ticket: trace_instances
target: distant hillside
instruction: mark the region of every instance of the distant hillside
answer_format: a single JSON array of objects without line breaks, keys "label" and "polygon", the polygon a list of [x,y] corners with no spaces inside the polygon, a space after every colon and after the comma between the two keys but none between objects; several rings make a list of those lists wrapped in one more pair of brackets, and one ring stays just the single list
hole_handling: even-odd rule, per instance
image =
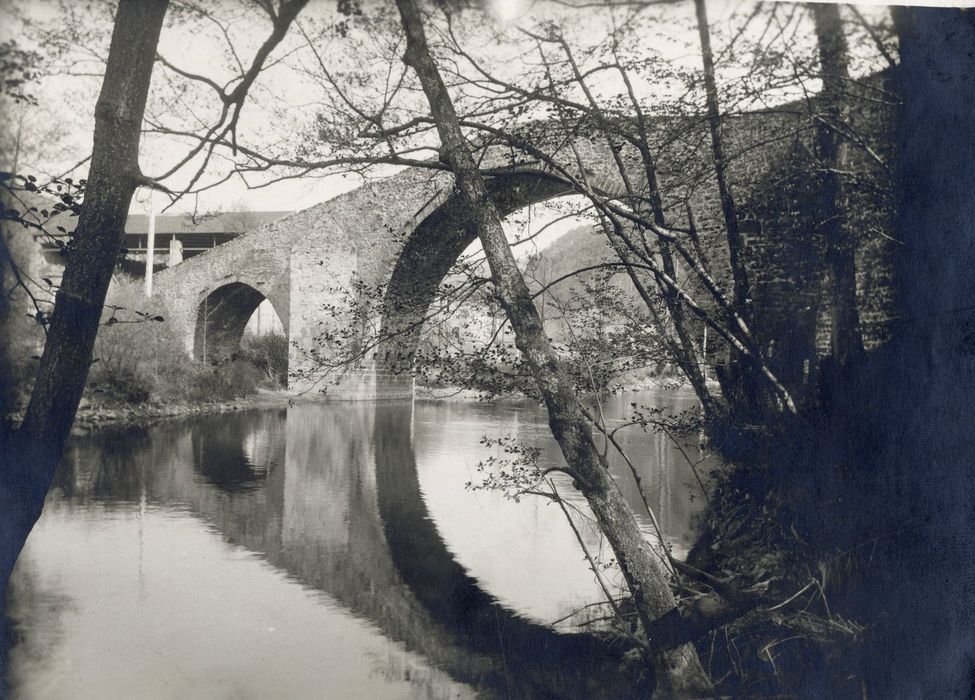
[{"label": "distant hillside", "polygon": [[[568,231],[543,250],[534,253],[521,246],[517,247],[519,267],[523,270],[530,291],[537,293],[546,285],[552,285],[546,292],[537,296],[535,302],[539,310],[548,335],[559,342],[566,342],[571,335],[562,317],[564,308],[576,316],[577,323],[583,320],[578,314],[599,319],[610,326],[620,321],[619,315],[611,313],[604,315],[605,306],[601,306],[586,289],[586,285],[601,274],[601,270],[591,270],[553,284],[557,280],[578,270],[618,259],[603,235],[595,232],[592,226],[580,226]],[[488,309],[482,301],[469,300],[464,310],[456,311],[432,328],[425,341],[434,345],[445,342],[442,338],[451,337],[454,345],[481,346],[495,335],[495,330],[503,315],[499,308]],[[642,303],[625,272],[620,271],[611,279],[611,284],[617,291],[608,293],[610,298],[632,309],[642,309]],[[478,273],[487,277],[486,262],[480,261]],[[447,282],[462,283],[466,278],[459,276]]]},{"label": "distant hillside", "polygon": [[[618,258],[603,234],[590,226],[581,226],[570,230],[545,249],[523,261],[526,277],[533,289],[574,271],[604,262],[618,261]],[[636,294],[624,273],[614,277],[613,283],[623,294],[630,295],[636,300]],[[553,289],[553,293],[563,296],[580,287],[579,283],[571,280],[566,280]],[[590,281],[599,272],[593,271],[579,274],[579,280]]]}]

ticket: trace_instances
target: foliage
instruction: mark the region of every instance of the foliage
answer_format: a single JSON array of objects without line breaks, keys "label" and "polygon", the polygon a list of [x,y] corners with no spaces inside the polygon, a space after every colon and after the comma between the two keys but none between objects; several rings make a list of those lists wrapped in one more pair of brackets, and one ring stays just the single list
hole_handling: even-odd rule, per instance
[{"label": "foliage", "polygon": [[44,276],[43,244],[55,247],[62,256],[70,249],[73,231],[68,229],[72,217],[78,215],[87,182],[68,177],[40,180],[37,176],[0,172],[0,294],[0,338],[3,344],[3,357],[0,361],[0,405],[6,411],[22,408],[26,403],[32,388],[36,365],[43,346],[57,287],[52,279]]},{"label": "foliage", "polygon": [[36,65],[41,58],[37,52],[22,48],[16,41],[9,39],[0,43],[0,75],[4,76],[0,82],[0,94],[10,98],[17,102],[36,103],[36,99],[27,91],[27,85],[37,77]]},{"label": "foliage", "polygon": [[37,317],[38,309],[32,304],[27,292],[18,282],[17,275],[36,266],[32,263],[41,255],[36,241],[8,223],[3,221],[1,245],[4,253],[0,260],[0,340],[0,413],[22,408],[26,404],[32,385],[38,357],[43,347],[44,339],[44,328]]},{"label": "foliage", "polygon": [[15,411],[26,406],[34,381],[37,365],[45,340],[57,286],[51,278],[45,277],[42,244],[54,245],[61,255],[68,254],[74,230],[68,230],[68,222],[79,212],[86,184],[84,179],[76,181],[69,177],[40,180],[34,175],[18,175],[0,172],[0,311],[0,414]]},{"label": "foliage", "polygon": [[287,386],[289,345],[287,337],[281,334],[271,333],[260,335],[245,334],[241,342],[240,360],[249,362],[263,372],[267,380],[275,383],[280,386]]},{"label": "foliage", "polygon": [[484,476],[480,482],[469,481],[464,485],[471,490],[487,489],[501,492],[508,498],[517,502],[524,495],[537,492],[547,473],[539,466],[540,448],[526,443],[509,434],[497,439],[486,436],[481,437],[480,444],[495,453],[475,464],[476,471]]},{"label": "foliage", "polygon": [[87,389],[87,396],[91,402],[110,405],[125,404],[189,405],[231,400],[254,394],[260,386],[279,382],[287,362],[287,343],[280,335],[253,339],[241,356],[215,366],[192,360],[187,355],[183,340],[166,320],[168,311],[159,301],[142,297],[142,281],[118,274],[110,290],[94,352],[94,360]]},{"label": "foliage", "polygon": [[182,366],[168,366],[158,377],[157,396],[160,403],[184,404],[202,404],[214,401],[228,401],[252,395],[268,381],[266,375],[251,363],[244,360],[232,360],[213,366],[197,362],[190,362]]},{"label": "foliage", "polygon": [[92,370],[86,396],[95,404],[113,406],[151,404],[161,406],[191,406],[234,400],[252,395],[268,381],[266,375],[249,361],[233,360],[214,366],[184,358],[182,362],[165,364],[157,368],[124,366],[113,371]]},{"label": "foliage", "polygon": [[[370,285],[356,278],[347,286],[327,288],[334,299],[320,309],[329,322],[322,325],[312,349],[299,348],[313,369],[298,371],[309,376],[329,375],[353,367],[382,352],[394,352],[401,361],[395,370],[413,374],[422,387],[476,390],[484,399],[514,394],[533,396],[537,393],[515,344],[512,330],[497,299],[482,252],[476,246],[453,263],[429,306],[415,303],[407,295],[399,296],[386,285]],[[577,389],[586,394],[619,385],[624,376],[641,371],[652,376],[667,374],[672,359],[651,314],[642,309],[623,270],[610,258],[611,254],[599,232],[585,226],[564,235],[542,253],[523,256],[521,264],[550,338],[555,342]],[[398,326],[388,326],[390,318],[407,319]]]}]

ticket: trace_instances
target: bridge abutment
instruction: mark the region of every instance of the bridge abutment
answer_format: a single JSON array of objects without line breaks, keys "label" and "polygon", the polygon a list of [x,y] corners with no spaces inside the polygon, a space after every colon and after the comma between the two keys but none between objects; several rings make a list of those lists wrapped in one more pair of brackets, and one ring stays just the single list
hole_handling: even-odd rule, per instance
[{"label": "bridge abutment", "polygon": [[303,378],[289,383],[289,391],[297,395],[320,395],[327,399],[347,401],[395,401],[412,399],[414,394],[414,382],[412,374],[394,371],[387,368],[370,365],[347,370],[334,377],[326,377],[318,380]]}]

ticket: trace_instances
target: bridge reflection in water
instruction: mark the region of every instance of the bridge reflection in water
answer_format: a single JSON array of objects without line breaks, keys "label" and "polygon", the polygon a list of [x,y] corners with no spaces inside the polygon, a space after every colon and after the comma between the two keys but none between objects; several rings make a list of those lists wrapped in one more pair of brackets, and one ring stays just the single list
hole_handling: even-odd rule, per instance
[{"label": "bridge reflection in water", "polygon": [[[140,430],[104,431],[76,442],[66,457],[44,515],[23,556],[11,588],[15,631],[21,639],[11,652],[9,682],[25,697],[426,697],[626,697],[635,691],[616,671],[619,652],[586,635],[556,631],[542,622],[558,611],[599,597],[558,510],[524,503],[498,505],[498,494],[473,494],[463,489],[471,465],[486,454],[476,450],[480,434],[543,431],[544,422],[535,410],[461,405],[421,406],[414,417],[409,404],[313,405],[193,419]],[[485,529],[483,522],[514,517],[533,544],[504,551]],[[531,561],[517,560],[532,548],[551,549],[562,565],[536,575]],[[470,574],[484,569],[483,557],[469,551],[480,533],[500,564],[483,576]],[[657,490],[678,511],[694,510],[682,486],[670,484],[679,497]],[[466,503],[467,516],[429,506],[456,500]],[[542,585],[552,613],[545,615],[532,602]],[[434,466],[418,470],[414,434],[421,440],[420,458]],[[492,580],[505,580],[502,603],[495,599]]]}]

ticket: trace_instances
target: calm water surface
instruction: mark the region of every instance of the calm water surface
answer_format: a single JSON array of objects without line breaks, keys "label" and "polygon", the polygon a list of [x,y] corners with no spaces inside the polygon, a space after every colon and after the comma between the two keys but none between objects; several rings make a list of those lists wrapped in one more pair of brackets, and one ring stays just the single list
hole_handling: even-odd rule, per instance
[{"label": "calm water surface", "polygon": [[[451,401],[385,405],[308,405],[187,419],[145,429],[105,430],[72,442],[40,520],[17,566],[10,588],[10,612],[17,641],[10,653],[9,685],[15,698],[145,698],[316,698],[623,697],[628,687],[614,672],[614,653],[560,620],[603,596],[559,507],[529,496],[517,503],[496,492],[464,488],[483,478],[476,465],[490,455],[481,438],[511,435],[542,447],[542,462],[557,466],[561,454],[550,437],[543,409],[527,404],[489,405]],[[640,470],[664,533],[678,556],[693,542],[694,520],[704,505],[687,462],[667,439],[636,430],[621,433]],[[693,407],[692,398],[666,393],[615,396],[603,408],[611,423],[628,417],[632,401],[681,409]],[[636,510],[643,506],[624,465],[616,465],[619,482]],[[586,547],[600,552],[600,535],[576,517]],[[696,445],[686,445],[691,460],[700,458]]]}]

